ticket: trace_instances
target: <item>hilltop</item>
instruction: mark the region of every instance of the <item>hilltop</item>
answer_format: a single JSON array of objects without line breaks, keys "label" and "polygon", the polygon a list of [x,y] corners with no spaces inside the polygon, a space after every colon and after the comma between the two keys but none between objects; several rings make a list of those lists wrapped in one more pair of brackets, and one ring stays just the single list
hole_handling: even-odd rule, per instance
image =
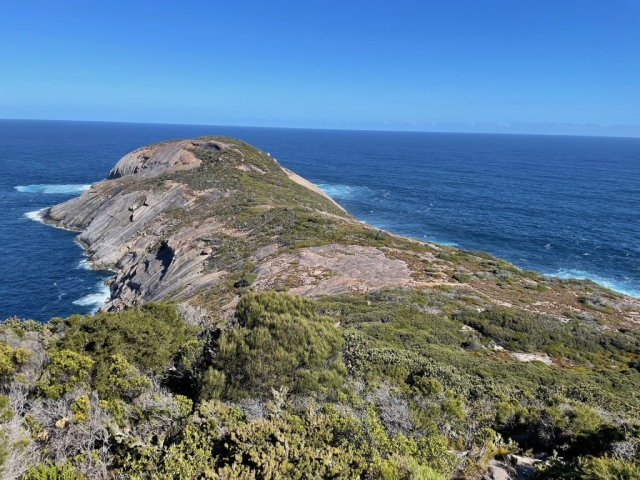
[{"label": "hilltop", "polygon": [[314,185],[281,166],[272,156],[234,138],[209,137],[165,142],[140,148],[122,158],[106,178],[79,196],[45,211],[44,222],[76,231],[93,268],[114,270],[110,298],[96,315],[55,319],[44,325],[13,319],[2,325],[4,436],[2,460],[5,478],[58,478],[44,475],[98,478],[473,478],[532,473],[537,461],[536,478],[637,478],[640,435],[640,302],[584,281],[555,279],[524,270],[491,255],[404,238],[360,223]]}]

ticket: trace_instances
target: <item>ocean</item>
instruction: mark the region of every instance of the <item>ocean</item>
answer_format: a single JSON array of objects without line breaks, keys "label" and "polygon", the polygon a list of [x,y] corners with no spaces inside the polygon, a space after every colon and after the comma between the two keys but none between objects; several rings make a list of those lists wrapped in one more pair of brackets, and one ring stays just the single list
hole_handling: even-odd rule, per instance
[{"label": "ocean", "polygon": [[0,244],[3,250],[0,280],[0,319],[15,316],[45,321],[52,317],[95,312],[109,291],[103,284],[111,273],[91,270],[74,238],[76,234],[39,223],[37,211],[78,195],[92,183],[103,179],[121,156],[142,145],[163,140],[208,135],[225,135],[239,138],[265,150],[285,166],[320,186],[360,221],[400,234],[463,248],[489,252],[525,268],[560,277],[588,278],[612,289],[640,298],[640,139],[593,137],[348,131],[85,122],[0,120]]}]

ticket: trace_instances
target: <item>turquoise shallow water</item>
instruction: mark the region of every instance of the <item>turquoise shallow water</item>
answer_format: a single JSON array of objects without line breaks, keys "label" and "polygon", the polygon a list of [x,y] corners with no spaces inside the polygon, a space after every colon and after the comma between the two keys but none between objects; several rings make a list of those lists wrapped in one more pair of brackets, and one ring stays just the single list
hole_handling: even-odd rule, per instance
[{"label": "turquoise shallow water", "polygon": [[410,236],[492,253],[525,268],[559,276],[588,278],[619,291],[640,297],[640,139],[580,137],[337,131],[196,126],[0,120],[0,244],[3,248],[2,273],[0,277],[0,319],[13,315],[45,321],[51,317],[94,311],[104,298],[107,273],[90,271],[79,247],[72,241],[76,234],[37,223],[37,210],[79,195],[86,186],[103,178],[121,156],[142,145],[167,139],[219,134],[238,137],[265,150],[287,167],[319,185],[357,218],[375,226]]}]

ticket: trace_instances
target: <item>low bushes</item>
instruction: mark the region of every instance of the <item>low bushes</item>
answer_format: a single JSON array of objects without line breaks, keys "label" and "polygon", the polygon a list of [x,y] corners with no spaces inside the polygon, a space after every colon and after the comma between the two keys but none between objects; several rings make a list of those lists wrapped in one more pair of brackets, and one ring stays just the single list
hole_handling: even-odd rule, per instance
[{"label": "low bushes", "polygon": [[[236,316],[240,327],[225,331],[217,343],[217,354],[213,366],[216,371],[223,373],[226,380],[224,387],[224,396],[228,398],[238,398],[243,396],[268,394],[272,388],[286,387],[296,394],[339,388],[345,370],[341,360],[342,335],[334,326],[330,318],[315,315],[313,303],[285,293],[271,293],[248,294],[238,303]],[[209,384],[213,386],[214,378],[222,379],[220,373],[208,372]],[[213,392],[207,397],[212,398],[216,396]]]},{"label": "low bushes", "polygon": [[[46,369],[46,385],[42,382],[42,392],[49,396],[57,396],[81,381],[80,377],[91,373],[91,386],[104,398],[125,393],[127,389],[141,387],[122,383],[139,383],[144,380],[134,380],[136,370],[145,375],[161,375],[176,363],[187,362],[201,349],[195,335],[198,329],[186,326],[171,305],[150,303],[138,308],[132,308],[116,313],[99,313],[93,316],[76,315],[63,320],[58,318],[53,324],[62,335],[50,348],[52,361]],[[73,384],[64,386],[62,375],[66,375]]]}]

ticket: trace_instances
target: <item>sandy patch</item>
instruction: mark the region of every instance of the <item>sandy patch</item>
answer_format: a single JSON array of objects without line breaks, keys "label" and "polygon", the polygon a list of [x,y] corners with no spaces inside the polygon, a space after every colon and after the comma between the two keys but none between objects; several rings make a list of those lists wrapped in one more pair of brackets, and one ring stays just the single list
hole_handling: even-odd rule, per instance
[{"label": "sandy patch", "polygon": [[302,177],[287,169],[283,167],[281,167],[283,170],[291,180],[321,195],[329,200],[336,206],[342,210],[346,212],[343,208],[328,195],[315,185]]}]

